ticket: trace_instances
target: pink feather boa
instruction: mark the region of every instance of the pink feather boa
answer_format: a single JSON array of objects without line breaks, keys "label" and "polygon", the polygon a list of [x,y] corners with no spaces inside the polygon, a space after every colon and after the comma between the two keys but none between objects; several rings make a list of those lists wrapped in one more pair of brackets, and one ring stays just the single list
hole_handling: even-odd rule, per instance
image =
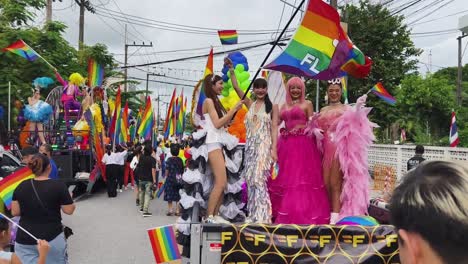
[{"label": "pink feather boa", "polygon": [[336,133],[334,140],[337,147],[335,155],[339,160],[343,176],[343,181],[342,192],[340,197],[341,203],[340,219],[347,216],[366,215],[369,202],[369,182],[368,161],[367,157],[369,147],[375,139],[373,132],[373,128],[378,127],[378,125],[369,121],[367,117],[372,108],[355,106],[346,110],[343,114],[337,121],[336,130],[340,133]]}]

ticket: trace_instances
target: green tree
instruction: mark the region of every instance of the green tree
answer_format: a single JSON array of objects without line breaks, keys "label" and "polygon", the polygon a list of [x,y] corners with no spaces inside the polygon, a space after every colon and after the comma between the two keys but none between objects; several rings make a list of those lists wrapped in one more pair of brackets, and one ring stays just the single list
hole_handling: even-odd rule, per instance
[{"label": "green tree", "polygon": [[11,26],[21,26],[26,25],[33,20],[34,16],[34,11],[40,10],[46,6],[46,0],[0,0],[0,27]]},{"label": "green tree", "polygon": [[424,78],[419,75],[414,74],[407,75],[396,90],[398,106],[396,109],[398,117],[396,121],[400,127],[406,130],[408,139],[417,143],[425,144],[446,145],[448,141],[444,139],[449,133],[449,127],[451,111],[456,107],[453,86],[448,79],[429,75]]},{"label": "green tree", "polygon": [[[394,94],[397,88],[406,74],[417,69],[417,63],[416,56],[420,54],[422,50],[416,49],[410,37],[410,31],[404,23],[404,16],[391,16],[389,10],[380,4],[374,4],[367,0],[363,0],[357,5],[346,5],[343,9],[344,16],[343,20],[348,23],[348,34],[356,46],[363,51],[364,54],[372,59],[373,63],[371,72],[367,78],[361,79],[349,78],[349,96],[350,102],[354,102],[359,96],[366,93],[372,86],[381,81],[390,94]],[[370,95],[368,101],[368,105],[374,107],[374,109],[371,114],[371,118],[380,125],[382,129],[387,129],[397,120],[398,116],[397,111],[399,103],[397,103],[397,107],[391,107],[384,102]]]}]

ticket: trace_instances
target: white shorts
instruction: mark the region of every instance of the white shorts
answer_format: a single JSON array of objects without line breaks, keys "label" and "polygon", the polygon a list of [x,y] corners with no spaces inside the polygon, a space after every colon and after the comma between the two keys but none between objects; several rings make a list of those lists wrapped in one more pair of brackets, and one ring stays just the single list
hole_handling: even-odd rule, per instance
[{"label": "white shorts", "polygon": [[208,153],[218,149],[222,149],[222,147],[221,143],[215,142],[217,143],[207,143],[207,147]]}]

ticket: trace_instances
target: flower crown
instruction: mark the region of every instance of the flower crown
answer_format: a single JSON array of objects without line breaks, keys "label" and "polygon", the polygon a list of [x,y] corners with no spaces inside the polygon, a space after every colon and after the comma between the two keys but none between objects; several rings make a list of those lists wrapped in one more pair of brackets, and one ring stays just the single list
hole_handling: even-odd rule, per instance
[{"label": "flower crown", "polygon": [[341,84],[341,79],[339,78],[336,79],[328,80],[328,84]]}]

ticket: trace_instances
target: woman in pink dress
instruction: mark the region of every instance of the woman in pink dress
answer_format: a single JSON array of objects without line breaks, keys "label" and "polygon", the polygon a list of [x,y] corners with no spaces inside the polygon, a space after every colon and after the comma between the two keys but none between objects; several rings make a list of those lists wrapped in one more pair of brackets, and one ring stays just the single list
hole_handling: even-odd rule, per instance
[{"label": "woman in pink dress", "polygon": [[310,117],[314,114],[312,102],[305,100],[305,86],[303,81],[297,77],[292,77],[287,84],[287,88],[286,103],[280,107],[280,120],[285,122],[285,128],[281,129],[277,147],[278,153],[278,157],[279,173],[276,179],[270,181],[269,187],[272,206],[272,214],[275,223],[288,224],[329,224],[330,211],[329,202],[321,171],[321,155],[317,147],[315,137],[308,135],[305,130]]},{"label": "woman in pink dress", "polygon": [[343,217],[355,215],[362,215],[367,214],[367,209],[369,201],[369,177],[367,161],[367,151],[374,137],[371,129],[377,125],[370,122],[367,117],[370,109],[362,107],[366,100],[366,95],[359,98],[355,106],[345,105],[341,103],[342,91],[342,86],[339,78],[335,80],[329,81],[329,85],[327,89],[328,105],[322,109],[316,120],[319,128],[323,131],[323,174],[331,206],[330,224],[334,224]]}]

